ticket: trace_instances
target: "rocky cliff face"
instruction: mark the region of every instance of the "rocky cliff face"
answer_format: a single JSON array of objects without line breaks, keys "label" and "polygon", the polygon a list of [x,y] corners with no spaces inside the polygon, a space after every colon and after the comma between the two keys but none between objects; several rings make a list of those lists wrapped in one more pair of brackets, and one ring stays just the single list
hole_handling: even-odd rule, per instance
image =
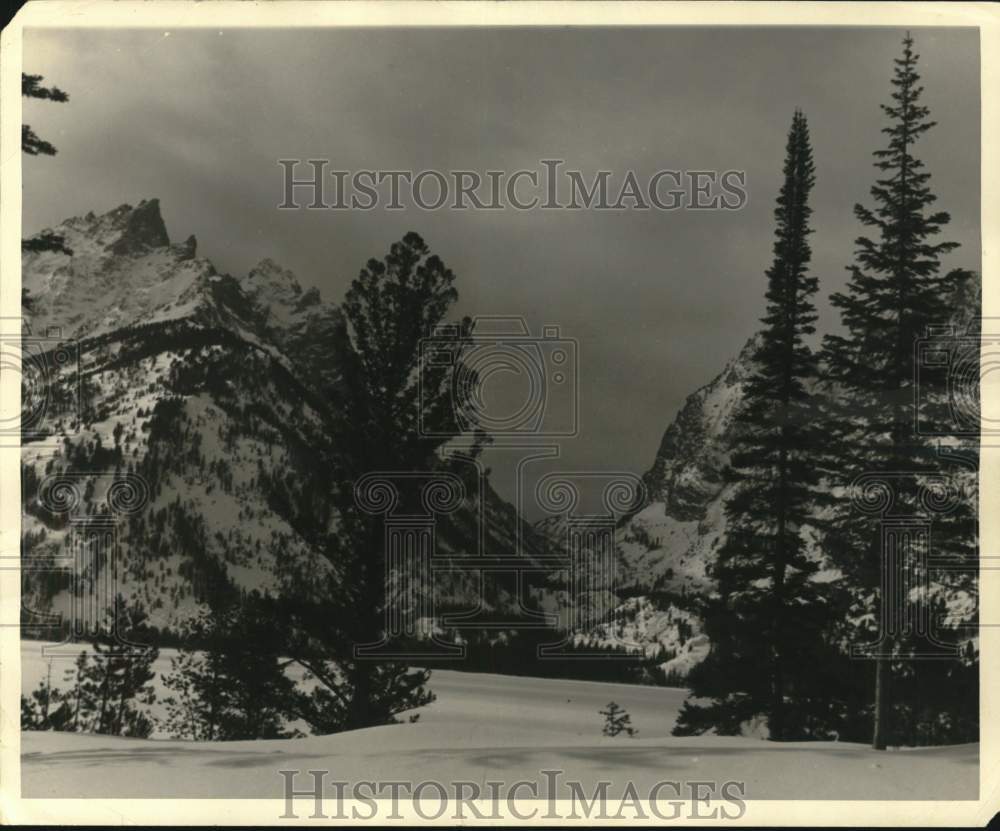
[{"label": "rocky cliff face", "polygon": [[[713,590],[714,583],[708,572],[725,534],[724,506],[728,491],[722,475],[729,461],[729,430],[743,394],[743,385],[751,371],[756,340],[752,338],[712,381],[690,394],[665,432],[653,464],[643,478],[647,493],[647,503],[619,527],[616,537],[618,556],[616,578],[618,597],[623,601],[614,614],[615,622],[581,636],[603,644],[618,643],[636,644],[651,656],[661,655],[665,659],[660,665],[670,683],[680,683],[693,666],[706,656],[709,646],[692,602]],[[558,535],[559,521],[551,517],[538,530],[550,538]]]},{"label": "rocky cliff face", "polygon": [[705,591],[711,584],[706,575],[706,565],[712,560],[724,530],[723,506],[726,489],[724,471],[729,462],[729,437],[734,415],[743,398],[743,386],[751,371],[756,339],[751,339],[716,378],[690,395],[665,433],[653,464],[644,477],[649,502],[623,529],[620,540],[625,567],[624,582],[636,588],[657,588],[683,593]]}]

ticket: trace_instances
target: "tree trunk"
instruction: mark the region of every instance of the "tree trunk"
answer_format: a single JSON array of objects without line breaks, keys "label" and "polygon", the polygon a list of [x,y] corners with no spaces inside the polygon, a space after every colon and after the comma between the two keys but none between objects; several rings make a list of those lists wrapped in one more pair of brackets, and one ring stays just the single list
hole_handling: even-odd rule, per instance
[{"label": "tree trunk", "polygon": [[44,706],[42,712],[42,729],[49,730],[49,717],[51,697],[51,683],[52,659],[50,658],[48,662],[48,667],[46,677],[45,685]]},{"label": "tree trunk", "polygon": [[371,675],[372,667],[362,659],[356,659],[353,675],[353,686],[348,728],[352,730],[369,726],[369,704],[371,696]]},{"label": "tree trunk", "polygon": [[885,750],[887,746],[888,733],[890,666],[891,659],[887,657],[881,657],[876,660],[875,697],[873,736],[872,747],[876,750]]},{"label": "tree trunk", "polygon": [[[366,523],[364,556],[359,565],[361,608],[358,618],[359,626],[355,647],[366,644],[376,643],[384,636],[382,611],[388,601],[385,595],[385,577],[384,526],[378,518],[373,517]],[[375,669],[372,660],[354,655],[351,677],[352,692],[348,716],[348,729],[354,729],[371,726],[379,722],[373,720],[374,713],[370,713],[373,695],[373,674]]]},{"label": "tree trunk", "polygon": [[121,735],[123,729],[125,712],[128,699],[129,690],[131,679],[127,665],[123,673],[122,684],[119,696],[119,700],[113,726],[114,735]]},{"label": "tree trunk", "polygon": [[785,738],[784,697],[784,681],[782,660],[780,654],[776,656],[773,670],[773,691],[771,715],[769,725],[770,740],[780,741]]},{"label": "tree trunk", "polygon": [[79,724],[81,704],[81,684],[79,671],[78,669],[74,691],[75,695],[75,701],[73,723],[73,732],[80,732],[79,728]]},{"label": "tree trunk", "polygon": [[101,691],[101,701],[98,718],[96,732],[101,733],[108,733],[108,728],[106,719],[111,692],[110,687],[110,666],[104,665],[104,674]]}]

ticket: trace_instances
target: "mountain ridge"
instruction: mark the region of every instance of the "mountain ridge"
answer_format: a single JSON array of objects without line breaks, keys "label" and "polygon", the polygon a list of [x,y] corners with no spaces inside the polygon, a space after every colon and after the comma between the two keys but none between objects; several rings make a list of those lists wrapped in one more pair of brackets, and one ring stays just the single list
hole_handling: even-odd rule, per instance
[{"label": "mountain ridge", "polygon": [[[303,290],[294,274],[266,257],[239,279],[217,271],[210,260],[197,257],[194,237],[179,245],[171,243],[155,199],[72,218],[48,231],[63,236],[71,252],[26,252],[21,263],[27,302],[24,330],[28,341],[47,356],[69,343],[79,352],[79,365],[46,366],[49,400],[44,422],[34,426],[22,449],[23,553],[56,559],[69,543],[66,517],[54,517],[41,503],[39,488],[49,474],[80,472],[86,512],[102,513],[97,473],[138,476],[148,483],[148,503],[119,523],[123,594],[140,598],[157,626],[174,627],[214,591],[281,590],[281,576],[291,570],[336,568],[323,556],[323,536],[336,533],[338,518],[322,495],[330,479],[314,450],[329,444],[330,422],[327,411],[341,376],[330,358],[330,338],[346,337],[343,313],[315,289]],[[485,481],[454,518],[441,523],[438,536],[445,549],[472,547],[480,509],[490,521],[486,538],[495,545],[510,545],[521,522],[528,557],[539,547],[532,531]],[[26,594],[39,610],[68,611],[67,578],[26,575]],[[453,575],[445,591],[464,596],[462,575]],[[79,407],[66,392],[76,382],[83,388]]]}]

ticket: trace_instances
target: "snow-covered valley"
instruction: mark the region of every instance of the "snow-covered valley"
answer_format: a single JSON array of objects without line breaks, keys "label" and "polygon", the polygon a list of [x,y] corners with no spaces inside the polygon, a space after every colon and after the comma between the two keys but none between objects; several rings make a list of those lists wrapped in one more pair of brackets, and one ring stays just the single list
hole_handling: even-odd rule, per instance
[{"label": "snow-covered valley", "polygon": [[[27,798],[283,798],[281,770],[329,769],[331,778],[352,782],[505,781],[508,785],[522,779],[538,783],[540,798],[546,796],[544,770],[564,770],[562,780],[580,782],[589,795],[601,780],[612,782],[612,795],[631,782],[644,794],[658,781],[743,781],[746,799],[974,799],[978,796],[979,748],[973,745],[876,752],[861,744],[829,742],[773,743],[750,737],[672,737],[670,728],[688,691],[681,689],[435,670],[429,683],[438,700],[421,710],[419,722],[299,739],[201,743],[153,738],[147,740],[83,734],[26,731],[21,734],[23,796]],[[599,711],[612,699],[625,708],[639,732],[636,738],[603,738]],[[48,671],[40,641],[22,643],[22,690],[32,690]],[[70,659],[53,661],[52,683],[57,686]],[[156,672],[167,672],[172,651],[164,649],[157,661]]]}]

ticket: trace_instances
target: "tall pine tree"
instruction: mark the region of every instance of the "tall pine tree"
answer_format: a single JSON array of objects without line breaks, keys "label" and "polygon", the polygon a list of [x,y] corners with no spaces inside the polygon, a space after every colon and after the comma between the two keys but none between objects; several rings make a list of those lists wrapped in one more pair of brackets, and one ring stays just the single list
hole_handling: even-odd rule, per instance
[{"label": "tall pine tree", "polygon": [[[409,488],[402,477],[433,473],[445,467],[439,451],[463,432],[457,413],[469,391],[454,383],[463,348],[469,344],[471,321],[467,318],[444,332],[440,330],[458,296],[454,275],[415,232],[409,232],[381,260],[371,259],[352,283],[342,306],[344,321],[332,343],[333,364],[342,371],[337,383],[329,392],[330,433],[336,445],[323,460],[331,476],[330,489],[338,518],[335,531],[324,540],[324,555],[331,565],[328,581],[311,572],[289,571],[287,596],[278,600],[278,612],[289,635],[287,652],[317,683],[310,695],[299,700],[300,716],[317,734],[394,723],[398,714],[428,704],[434,697],[425,687],[430,671],[412,668],[404,661],[358,654],[357,648],[382,642],[388,605],[384,517],[361,510],[355,502],[354,486],[366,475],[379,471],[400,481],[399,512],[414,514],[422,510],[416,479]],[[452,354],[451,362],[421,361],[421,341],[433,337]],[[474,439],[471,453],[476,454],[482,437]]]},{"label": "tall pine tree", "polygon": [[[845,333],[827,335],[823,347],[830,377],[843,393],[832,400],[831,444],[839,453],[834,465],[835,483],[845,488],[861,474],[912,472],[914,481],[894,493],[894,512],[920,514],[919,477],[943,469],[936,443],[917,434],[914,402],[923,407],[943,397],[923,388],[915,398],[915,346],[931,326],[945,324],[953,308],[949,301],[969,275],[964,270],[940,274],[940,257],[957,247],[957,242],[933,241],[950,218],[946,212],[929,210],[936,199],[929,186],[930,175],[914,153],[915,143],[936,124],[920,101],[922,92],[912,38],[906,33],[901,58],[896,58],[890,103],[881,106],[890,123],[882,130],[889,142],[874,154],[879,176],[871,189],[874,208],[854,205],[857,220],[874,231],[874,237],[859,236],[846,291],[832,295],[831,302],[840,312]],[[901,614],[900,609],[881,608],[888,600],[879,596],[883,568],[901,568],[897,559],[883,562],[879,518],[858,515],[845,493],[826,535],[827,549],[854,588],[860,617],[871,620]],[[875,664],[873,720],[873,748],[885,749],[890,736],[892,654],[901,646],[882,640]],[[975,544],[975,531],[966,507],[936,519],[934,553],[967,553]]]},{"label": "tall pine tree", "polygon": [[814,183],[814,167],[806,117],[797,109],[788,135],[783,182],[775,209],[776,231],[773,263],[767,272],[766,311],[754,358],[755,368],[744,389],[744,403],[737,413],[729,477],[735,488],[726,505],[727,537],[714,568],[721,597],[706,606],[706,627],[714,644],[711,656],[691,677],[693,694],[713,701],[706,706],[685,705],[676,731],[737,733],[741,722],[766,713],[770,737],[778,741],[808,733],[806,713],[789,713],[789,702],[806,697],[808,682],[797,679],[819,640],[823,607],[811,578],[818,566],[806,554],[802,532],[810,513],[818,479],[812,456],[815,416],[808,384],[817,374],[817,359],[804,339],[814,332],[815,312],[812,300],[819,281],[808,273],[810,258],[809,195]]}]

